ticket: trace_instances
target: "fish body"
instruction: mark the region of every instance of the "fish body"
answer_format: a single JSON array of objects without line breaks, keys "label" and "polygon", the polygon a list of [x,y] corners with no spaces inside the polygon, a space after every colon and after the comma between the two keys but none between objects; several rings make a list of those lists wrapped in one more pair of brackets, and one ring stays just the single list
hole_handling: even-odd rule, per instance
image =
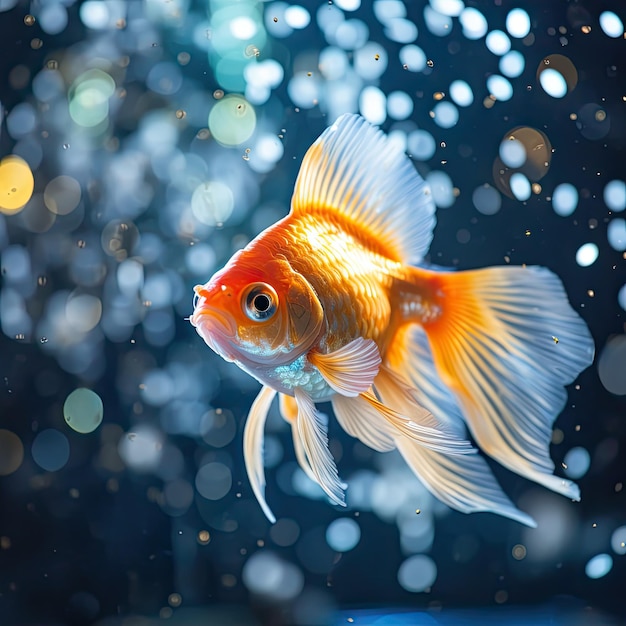
[{"label": "fish body", "polygon": [[[263,386],[251,409],[244,433],[244,457],[253,490],[270,521],[274,518],[265,500],[262,455],[263,427],[271,402],[278,393],[281,415],[291,424],[296,455],[304,471],[323,488],[333,502],[343,505],[343,487],[328,448],[326,427],[315,407],[315,402],[330,401],[342,428],[371,447],[383,451],[397,448],[426,487],[444,502],[461,511],[493,511],[532,526],[533,520],[514,506],[499,487],[487,464],[467,439],[467,428],[483,451],[516,472],[576,500],[580,494],[573,482],[554,476],[549,452],[552,424],[566,400],[565,386],[593,361],[593,342],[585,324],[569,305],[559,279],[545,268],[508,266],[461,272],[438,271],[418,266],[429,248],[435,221],[431,192],[404,154],[393,148],[383,134],[357,115],[344,115],[321,135],[306,154],[296,183],[290,214],[264,231],[205,284],[197,286],[192,324],[212,349],[256,378]],[[558,347],[550,337],[560,336]]]}]

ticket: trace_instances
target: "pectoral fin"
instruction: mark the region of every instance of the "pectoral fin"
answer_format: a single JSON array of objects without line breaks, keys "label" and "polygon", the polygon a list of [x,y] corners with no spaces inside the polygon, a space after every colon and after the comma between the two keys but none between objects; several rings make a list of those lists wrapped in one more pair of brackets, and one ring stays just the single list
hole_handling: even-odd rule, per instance
[{"label": "pectoral fin", "polygon": [[378,373],[381,361],[379,349],[373,340],[359,337],[337,350],[328,354],[313,352],[308,355],[309,362],[315,366],[331,388],[336,392],[344,396],[355,397],[369,389]]}]

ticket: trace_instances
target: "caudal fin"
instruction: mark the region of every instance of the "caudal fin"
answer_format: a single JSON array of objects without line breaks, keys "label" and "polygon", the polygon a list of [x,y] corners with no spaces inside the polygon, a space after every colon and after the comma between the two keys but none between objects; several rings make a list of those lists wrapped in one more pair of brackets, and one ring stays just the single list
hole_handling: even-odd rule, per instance
[{"label": "caudal fin", "polygon": [[570,306],[560,280],[549,270],[539,267],[497,267],[465,272],[434,273],[417,270],[419,280],[424,280],[426,274],[436,296],[440,314],[422,325],[428,337],[434,363],[442,380],[454,394],[473,436],[484,451],[510,469],[572,499],[579,499],[579,488],[572,482],[553,475],[554,466],[549,451],[553,423],[565,404],[567,396],[564,386],[570,383],[593,361],[594,344],[586,324]]}]

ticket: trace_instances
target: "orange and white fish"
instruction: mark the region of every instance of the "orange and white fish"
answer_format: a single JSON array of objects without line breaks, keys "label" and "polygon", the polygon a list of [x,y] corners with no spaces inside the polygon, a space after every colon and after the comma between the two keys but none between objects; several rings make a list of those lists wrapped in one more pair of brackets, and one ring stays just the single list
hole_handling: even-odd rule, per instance
[{"label": "orange and white fish", "polygon": [[257,236],[206,283],[195,287],[196,299],[191,324],[215,352],[256,378],[263,386],[250,411],[244,431],[244,458],[252,489],[269,520],[275,519],[265,500],[265,480],[262,456],[264,423],[276,393],[283,418],[291,424],[296,455],[302,469],[319,484],[333,502],[344,505],[343,488],[328,443],[326,426],[315,408],[316,402],[331,401],[335,416],[345,431],[379,452],[397,448],[416,475],[435,496],[453,508],[464,512],[491,511],[534,527],[532,518],[515,507],[500,488],[485,460],[466,439],[466,427],[482,450],[507,468],[572,499],[579,500],[579,489],[573,482],[554,475],[549,451],[553,422],[566,403],[566,386],[593,361],[594,344],[586,325],[569,304],[560,280],[546,268],[505,266],[467,271],[442,271],[416,266],[427,253],[435,224],[435,206],[429,189],[405,154],[392,145],[383,133],[358,115],[346,114],[325,130],[306,153],[295,185],[290,214]]}]

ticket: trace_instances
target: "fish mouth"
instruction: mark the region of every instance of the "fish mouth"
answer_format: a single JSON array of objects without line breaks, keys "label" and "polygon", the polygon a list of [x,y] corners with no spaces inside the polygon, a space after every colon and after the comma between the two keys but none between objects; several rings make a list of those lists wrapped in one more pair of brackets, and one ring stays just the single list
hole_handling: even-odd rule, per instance
[{"label": "fish mouth", "polygon": [[195,327],[197,332],[211,349],[225,359],[232,362],[236,358],[232,348],[237,338],[237,328],[232,318],[221,311],[209,305],[200,303],[195,309],[189,320],[191,324]]}]

